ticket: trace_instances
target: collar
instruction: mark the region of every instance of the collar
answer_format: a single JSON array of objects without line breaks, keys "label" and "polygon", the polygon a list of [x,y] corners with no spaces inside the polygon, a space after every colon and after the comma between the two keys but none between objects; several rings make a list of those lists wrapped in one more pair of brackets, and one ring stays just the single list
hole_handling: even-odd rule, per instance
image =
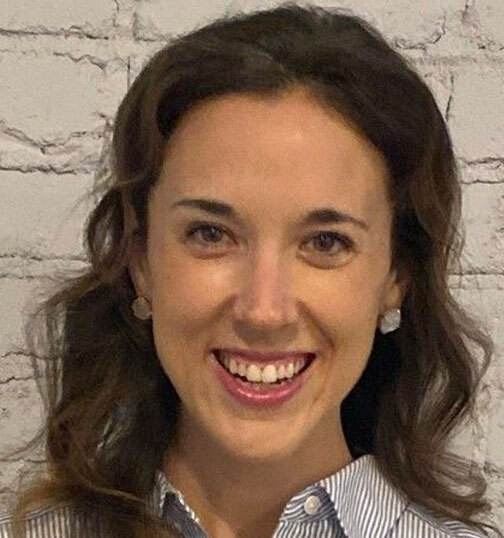
[{"label": "collar", "polygon": [[[292,506],[292,501],[303,498],[320,488],[326,493],[331,506],[332,515],[335,514],[346,535],[355,538],[385,538],[406,508],[408,503],[407,497],[393,486],[380,471],[375,455],[367,454],[354,460],[331,476],[322,479],[309,486],[295,496],[285,507]],[[167,508],[176,499],[181,510],[185,511],[186,515],[196,523],[200,523],[196,514],[186,503],[181,493],[171,485],[162,471],[158,470],[156,476],[156,486],[150,499],[151,506],[155,514],[162,517],[168,512]],[[324,510],[324,515],[329,515],[328,511]],[[285,519],[284,514],[281,519]]]},{"label": "collar", "polygon": [[199,518],[189,505],[185,501],[181,492],[172,485],[168,480],[165,474],[160,470],[156,471],[155,486],[151,495],[149,498],[148,505],[152,513],[159,517],[163,517],[167,511],[166,509],[168,505],[176,499],[181,510],[179,511],[185,511],[186,515],[196,523],[200,524]]},{"label": "collar", "polygon": [[408,505],[408,500],[406,495],[396,489],[385,477],[379,468],[378,462],[375,456],[371,454],[366,454],[356,459],[332,475],[317,482],[328,494],[336,510],[337,516],[346,535],[355,538],[384,538],[395,524]]}]

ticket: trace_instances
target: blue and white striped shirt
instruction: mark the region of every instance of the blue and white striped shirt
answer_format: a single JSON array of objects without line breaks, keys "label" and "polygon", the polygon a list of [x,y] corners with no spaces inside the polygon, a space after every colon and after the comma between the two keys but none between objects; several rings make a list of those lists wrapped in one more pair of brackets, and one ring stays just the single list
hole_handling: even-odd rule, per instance
[{"label": "blue and white striped shirt", "polygon": [[[436,518],[425,508],[411,502],[388,482],[379,470],[375,457],[369,454],[358,458],[332,475],[317,481],[292,497],[285,507],[272,538],[487,538],[484,534],[457,521]],[[162,472],[158,470],[155,487],[149,500],[149,507],[186,538],[204,538],[208,537],[194,511],[187,505],[181,493],[170,484]],[[43,509],[33,514],[26,520],[27,538],[70,538],[68,531],[68,521],[71,516],[69,507]],[[0,515],[0,538],[11,538],[11,526],[8,514]]]}]

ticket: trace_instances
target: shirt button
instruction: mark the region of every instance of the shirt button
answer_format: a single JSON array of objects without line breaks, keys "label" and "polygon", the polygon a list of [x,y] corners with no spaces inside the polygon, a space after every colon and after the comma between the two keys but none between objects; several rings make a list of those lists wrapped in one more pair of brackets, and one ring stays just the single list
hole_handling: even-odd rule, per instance
[{"label": "shirt button", "polygon": [[303,507],[305,512],[309,515],[314,515],[319,511],[321,504],[321,502],[317,496],[313,495],[310,495],[305,501]]}]

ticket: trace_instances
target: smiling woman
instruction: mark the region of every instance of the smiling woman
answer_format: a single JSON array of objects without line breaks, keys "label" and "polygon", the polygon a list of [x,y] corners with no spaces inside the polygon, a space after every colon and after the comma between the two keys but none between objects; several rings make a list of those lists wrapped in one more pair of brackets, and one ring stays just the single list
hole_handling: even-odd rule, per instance
[{"label": "smiling woman", "polygon": [[[179,425],[183,430],[173,440],[186,442],[184,450],[176,443],[167,451],[164,470],[204,520],[208,533],[218,536],[221,527],[257,529],[258,521],[272,535],[287,494],[278,486],[289,481],[289,496],[316,479],[327,476],[351,462],[340,419],[340,404],[361,376],[370,353],[378,318],[384,311],[399,307],[403,294],[390,263],[390,233],[392,214],[386,191],[386,166],[379,152],[338,114],[320,106],[303,87],[270,97],[229,94],[197,104],[182,118],[170,140],[159,178],[150,193],[146,249],[139,241],[129,264],[137,293],[151,303],[154,344],[162,367],[184,404]],[[204,449],[206,463],[213,461],[228,472],[199,474],[195,449]],[[213,204],[180,203],[180,197],[218,200],[218,217]],[[258,513],[236,519],[232,514],[243,511],[253,505]],[[334,234],[343,240],[320,244],[325,235]],[[203,226],[219,233],[195,238]],[[205,226],[194,221],[206,214],[215,216]],[[228,492],[237,501],[231,505],[220,492]],[[292,466],[305,469],[292,479]],[[243,465],[254,461],[254,474]],[[321,210],[325,203],[335,209]],[[333,447],[322,452],[320,446]],[[237,476],[248,474],[236,483]]]},{"label": "smiling woman", "polygon": [[[360,538],[481,537],[485,527],[494,528],[480,517],[489,507],[483,498],[485,483],[467,462],[447,449],[450,434],[472,408],[479,380],[490,362],[492,343],[455,301],[447,285],[447,272],[459,253],[460,193],[449,134],[429,89],[399,55],[364,21],[336,10],[286,5],[268,11],[226,17],[172,41],[147,64],[124,98],[116,118],[110,184],[90,218],[87,233],[91,269],[48,300],[41,311],[46,330],[50,411],[47,419],[49,474],[20,496],[13,516],[0,521],[0,536],[61,536],[140,537],[175,532],[185,537],[250,538],[314,536]],[[478,362],[474,345],[483,349],[483,365]],[[68,531],[49,534],[58,525]]]}]

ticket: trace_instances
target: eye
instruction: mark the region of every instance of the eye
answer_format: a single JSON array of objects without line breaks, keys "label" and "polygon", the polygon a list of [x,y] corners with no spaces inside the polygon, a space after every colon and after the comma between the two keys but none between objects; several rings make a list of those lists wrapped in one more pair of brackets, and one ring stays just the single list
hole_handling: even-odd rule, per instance
[{"label": "eye", "polygon": [[[312,241],[322,247],[322,253],[330,256],[334,256],[338,254],[342,251],[347,251],[351,249],[354,243],[347,237],[340,234],[336,232],[330,231],[320,231],[308,241]],[[333,253],[330,253],[331,247],[336,244],[338,245],[337,251]]]},{"label": "eye", "polygon": [[[353,243],[351,239],[339,233],[331,231],[320,231],[309,239],[307,242],[312,242],[316,245],[321,246],[321,250],[317,249],[319,253],[331,256],[335,256],[341,253],[341,251],[347,251],[352,249]],[[210,223],[200,223],[191,226],[186,233],[185,237],[200,244],[206,249],[211,249],[216,246],[219,246],[223,234],[229,235],[227,231],[221,227]],[[335,252],[331,253],[332,247],[337,244]],[[197,236],[202,240],[196,240]]]},{"label": "eye", "polygon": [[[212,244],[217,244],[218,240],[222,233],[227,233],[221,227],[210,224],[200,223],[202,224],[195,225],[189,228],[185,235],[188,239],[193,240],[198,234],[205,240],[201,241],[197,241],[201,244],[206,248],[210,245],[210,249]],[[206,241],[206,239],[210,239],[210,241]],[[216,239],[217,237],[217,241],[211,239]]]}]

